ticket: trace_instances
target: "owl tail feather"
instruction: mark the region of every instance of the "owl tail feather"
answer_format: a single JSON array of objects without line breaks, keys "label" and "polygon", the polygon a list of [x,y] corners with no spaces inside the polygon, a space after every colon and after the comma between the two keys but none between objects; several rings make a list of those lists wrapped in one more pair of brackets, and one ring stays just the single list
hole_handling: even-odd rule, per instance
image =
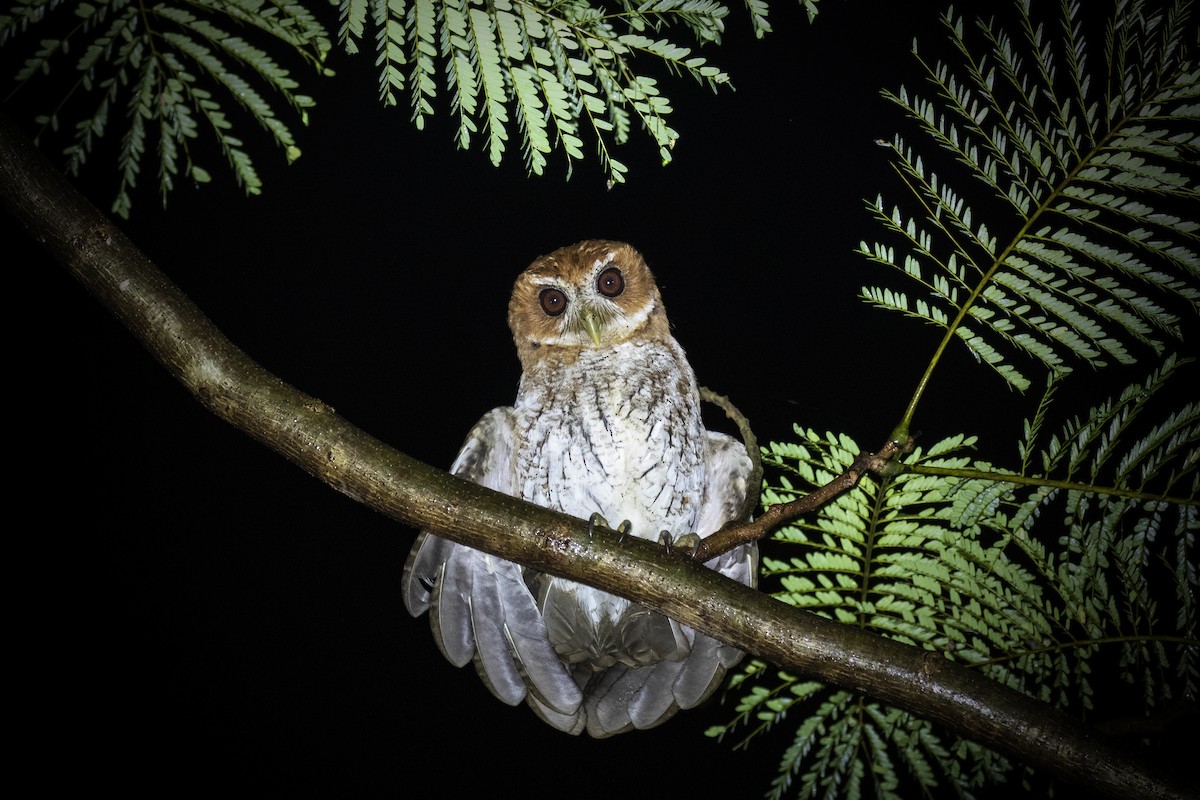
[{"label": "owl tail feather", "polygon": [[582,693],[549,644],[541,614],[525,585],[519,567],[511,562],[482,553],[472,552],[468,562],[472,572],[471,593],[467,599],[470,607],[470,622],[476,644],[474,661],[479,675],[497,697],[511,705],[519,704],[529,693],[555,712],[570,715],[578,709],[583,699]]},{"label": "owl tail feather", "polygon": [[621,664],[634,667],[685,659],[691,651],[693,633],[685,627],[640,605],[569,580],[539,574],[533,582],[548,637],[558,655],[573,668],[589,668],[593,671],[605,670]]}]

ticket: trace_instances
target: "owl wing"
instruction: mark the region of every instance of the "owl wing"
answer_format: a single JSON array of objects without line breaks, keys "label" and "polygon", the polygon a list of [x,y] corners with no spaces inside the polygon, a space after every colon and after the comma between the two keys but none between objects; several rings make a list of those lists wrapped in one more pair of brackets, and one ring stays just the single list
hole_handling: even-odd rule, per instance
[{"label": "owl wing", "polygon": [[[460,668],[472,659],[483,682],[501,700],[513,706],[531,696],[552,715],[568,719],[578,711],[583,694],[549,644],[542,616],[517,564],[441,538],[422,531],[410,554],[403,572],[402,589],[405,605],[414,617],[428,611],[435,640],[446,659]],[[470,432],[450,471],[457,476],[510,495],[514,493],[512,408],[496,408],[483,417]]]},{"label": "owl wing", "polygon": [[[753,463],[742,442],[722,433],[708,432],[706,455],[707,480],[696,532],[706,536],[714,532],[735,519],[743,507],[748,490],[758,491],[759,487],[750,487],[748,483],[753,471]],[[710,686],[703,688],[702,676],[690,682],[689,689],[696,693],[690,697],[681,695],[681,707],[688,708],[703,702],[716,688],[727,669],[737,664],[743,657],[743,652],[698,633],[693,652],[709,653],[718,666]],[[707,561],[706,566],[744,585],[756,588],[759,572],[759,553],[757,543],[751,542]]]},{"label": "owl wing", "polygon": [[[741,660],[743,652],[685,626],[678,626],[691,642],[690,653],[682,660],[661,662],[647,667],[631,668],[620,666],[609,669],[587,688],[587,730],[593,737],[604,737],[632,729],[644,729],[660,725],[680,710],[695,707],[708,698],[720,684],[728,670]],[[705,450],[706,482],[696,532],[703,536],[714,532],[735,517],[742,507],[753,465],[742,443],[725,434],[708,432]],[[746,585],[756,586],[758,572],[758,547],[751,542],[706,562],[707,567]]]}]

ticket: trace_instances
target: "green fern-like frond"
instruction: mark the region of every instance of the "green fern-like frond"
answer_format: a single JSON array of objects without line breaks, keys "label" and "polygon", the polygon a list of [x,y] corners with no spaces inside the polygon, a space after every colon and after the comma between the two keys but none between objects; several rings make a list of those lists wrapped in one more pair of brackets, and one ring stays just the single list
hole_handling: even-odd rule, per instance
[{"label": "green fern-like frond", "polygon": [[928,97],[907,89],[885,93],[937,147],[936,164],[897,134],[890,144],[911,197],[896,207],[878,197],[871,209],[889,234],[888,242],[860,246],[866,256],[901,272],[910,289],[903,292],[880,286],[864,287],[865,300],[944,329],[943,348],[956,337],[1015,388],[1028,388],[1027,362],[1060,374],[1078,365],[1133,364],[1140,348],[1157,353],[1180,334],[1180,314],[1200,310],[1200,168],[1200,66],[1193,60],[1198,38],[1185,1],[1160,11],[1153,3],[1121,3],[1110,25],[1107,51],[1098,52],[1082,34],[1081,4],[1064,4],[1061,18],[1049,26],[1033,22],[1029,4],[1016,4],[1019,33],[1009,35],[997,21],[980,22],[977,33],[983,45],[975,48],[963,19],[949,11],[944,18],[958,63],[923,64],[934,93]]},{"label": "green fern-like frond", "polygon": [[[989,677],[1073,713],[1087,716],[1097,699],[1093,676],[1103,664],[1116,664],[1120,680],[1142,688],[1141,714],[1176,696],[1196,696],[1200,642],[1196,608],[1200,470],[1200,402],[1175,403],[1170,390],[1186,363],[1169,356],[1149,377],[1051,431],[1054,385],[1030,422],[1021,449],[1041,471],[1010,472],[969,457],[975,438],[957,435],[911,454],[895,477],[864,480],[815,514],[790,523],[773,536],[782,558],[763,552],[763,581],[778,599],[810,612],[944,655],[985,672]],[[903,797],[945,786],[960,794],[1013,778],[1014,764],[986,749],[946,734],[927,721],[847,691],[771,670],[758,661],[748,664],[730,686],[742,694],[733,720],[708,732],[723,737],[745,727],[744,743],[790,719],[797,727],[769,795]],[[764,447],[762,460],[770,475],[763,494],[764,506],[785,502],[849,469],[860,449],[851,438],[796,427],[797,441]]]},{"label": "green fern-like frond", "polygon": [[[1174,625],[1178,637],[1197,639],[1196,532],[1200,508],[1195,500],[1200,483],[1197,454],[1200,450],[1200,402],[1168,402],[1171,383],[1195,379],[1178,377],[1188,363],[1169,356],[1147,379],[1092,407],[1085,416],[1069,419],[1043,442],[1040,477],[1048,481],[1034,490],[1015,495],[980,518],[979,523],[1008,537],[1012,546],[1027,554],[1057,595],[1056,605],[1064,611],[1058,624],[1073,632],[1078,640],[1121,639],[1121,678],[1144,688],[1147,708],[1172,695],[1171,683],[1188,695],[1197,691],[1198,664],[1196,648],[1186,648],[1173,657],[1174,677],[1155,677],[1155,671],[1169,671],[1163,644],[1142,639],[1164,625]],[[1065,511],[1060,549],[1037,542],[1038,524]],[[1054,487],[1053,478],[1097,488]],[[1165,600],[1174,605],[1174,613],[1163,619],[1160,607]],[[1039,444],[1035,435],[1024,444],[1032,450]]]},{"label": "green fern-like frond", "polygon": [[[266,131],[289,162],[300,156],[291,125],[277,113],[272,98],[281,98],[304,123],[312,101],[270,51],[280,45],[318,66],[331,46],[325,30],[307,8],[291,0],[189,0],[151,5],[127,0],[74,4],[75,24],[63,21],[64,33],[58,38],[45,40],[17,73],[18,89],[40,75],[63,69],[58,63],[70,52],[82,48],[71,83],[54,107],[37,118],[44,129],[57,130],[70,105],[90,103],[91,112],[75,124],[71,143],[65,148],[68,170],[75,175],[93,153],[97,141],[114,125],[125,125],[117,151],[119,181],[113,211],[127,217],[132,204],[132,192],[149,158],[154,162],[164,203],[180,174],[200,183],[210,179],[201,142],[215,142],[247,194],[259,194],[262,183],[241,138],[232,134],[237,119],[244,115]],[[17,3],[11,16],[0,17],[0,42],[46,20],[59,3]],[[233,117],[225,112],[231,101],[239,110]]]},{"label": "green fern-like frond", "polygon": [[[696,48],[720,44],[729,8],[716,0],[338,0],[337,39],[351,55],[367,48],[375,53],[380,101],[392,107],[407,101],[415,126],[423,128],[443,96],[455,121],[455,139],[461,149],[481,140],[491,162],[498,165],[518,146],[528,173],[543,175],[553,152],[563,156],[568,177],[591,139],[608,184],[622,183],[629,169],[615,155],[640,129],[655,143],[662,163],[669,163],[679,134],[670,124],[672,109],[662,78],[688,75],[714,90],[729,83],[729,77]],[[120,178],[114,210],[127,215],[134,187],[150,159],[156,160],[160,192],[165,198],[181,174],[201,183],[210,179],[199,142],[214,141],[247,194],[259,194],[262,184],[243,139],[233,132],[244,115],[260,125],[291,162],[300,155],[291,121],[275,107],[279,97],[306,123],[311,101],[282,64],[296,56],[321,69],[330,45],[328,33],[302,0],[100,0],[73,4],[78,21],[57,38],[44,37],[16,75],[19,86],[50,72],[62,73],[69,53],[84,48],[73,82],[53,107],[37,118],[45,128],[73,127],[75,136],[67,150],[69,170],[77,171],[110,127],[125,125],[118,156]],[[37,27],[64,5],[57,0],[16,0],[0,14],[0,46]],[[767,2],[746,0],[749,22],[758,37],[770,31]],[[812,21],[818,0],[801,0]],[[76,111],[81,94],[93,96],[85,111]]]},{"label": "green fern-like frond", "polygon": [[[907,474],[882,482],[866,479],[811,518],[801,519],[774,534],[782,549],[796,553],[783,560],[763,554],[763,576],[784,603],[970,662],[1014,649],[1033,636],[1045,637],[1050,629],[1040,591],[1019,566],[1004,561],[1002,548],[963,536],[952,523],[953,505],[948,499],[959,480],[938,476]],[[948,737],[929,722],[854,694],[781,673],[774,675],[761,664],[753,661],[733,686],[748,690],[732,723],[709,731],[713,735],[728,735],[743,725],[750,728],[747,739],[788,719],[801,719],[769,796],[780,797],[793,788],[796,796],[856,797],[863,793],[896,798],[910,796],[914,781],[926,791],[943,784],[967,794],[987,779],[1001,779],[1010,767],[1005,759],[972,743]],[[860,449],[850,438],[797,428],[797,443],[773,443],[763,451],[764,464],[776,474],[764,490],[764,505],[786,502],[808,487],[822,485],[852,464]],[[911,464],[956,469],[968,467],[974,438],[958,436],[913,454]]]},{"label": "green fern-like frond", "polygon": [[[623,183],[628,168],[614,156],[615,148],[628,142],[636,124],[655,142],[664,163],[669,162],[678,133],[668,124],[672,107],[649,68],[689,76],[714,89],[729,83],[729,77],[703,57],[661,34],[683,28],[698,44],[719,42],[728,9],[713,0],[665,0],[607,8],[582,0],[517,2],[502,0],[342,0],[340,37],[349,51],[357,51],[369,18],[376,28],[376,52],[381,96],[386,104],[399,104],[401,91],[408,91],[414,120],[420,127],[435,110],[437,61],[442,64],[452,110],[457,120],[456,142],[466,149],[481,135],[490,161],[498,166],[509,151],[514,118],[525,165],[530,174],[544,174],[550,152],[560,151],[568,167],[584,156],[584,132],[592,138],[609,183]],[[752,6],[752,18],[765,23],[765,7]]]}]

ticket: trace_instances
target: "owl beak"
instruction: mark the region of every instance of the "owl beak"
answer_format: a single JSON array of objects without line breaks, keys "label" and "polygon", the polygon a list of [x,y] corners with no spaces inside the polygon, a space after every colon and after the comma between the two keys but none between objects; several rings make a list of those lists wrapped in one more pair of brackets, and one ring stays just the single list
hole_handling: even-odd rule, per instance
[{"label": "owl beak", "polygon": [[590,311],[583,313],[582,322],[584,328],[595,345],[598,346],[601,344],[601,322],[598,315]]}]

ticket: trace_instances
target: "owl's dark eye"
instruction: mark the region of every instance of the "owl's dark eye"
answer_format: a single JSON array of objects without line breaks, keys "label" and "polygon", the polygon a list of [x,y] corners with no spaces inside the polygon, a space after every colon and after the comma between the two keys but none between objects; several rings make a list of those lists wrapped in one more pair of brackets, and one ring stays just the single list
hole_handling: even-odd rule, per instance
[{"label": "owl's dark eye", "polygon": [[544,288],[539,295],[539,302],[544,312],[551,317],[556,317],[562,314],[566,309],[568,304],[568,300],[564,292],[556,288]]},{"label": "owl's dark eye", "polygon": [[624,291],[625,285],[622,273],[617,267],[610,267],[602,272],[598,277],[596,283],[597,292],[609,298],[614,298],[620,295]]}]

